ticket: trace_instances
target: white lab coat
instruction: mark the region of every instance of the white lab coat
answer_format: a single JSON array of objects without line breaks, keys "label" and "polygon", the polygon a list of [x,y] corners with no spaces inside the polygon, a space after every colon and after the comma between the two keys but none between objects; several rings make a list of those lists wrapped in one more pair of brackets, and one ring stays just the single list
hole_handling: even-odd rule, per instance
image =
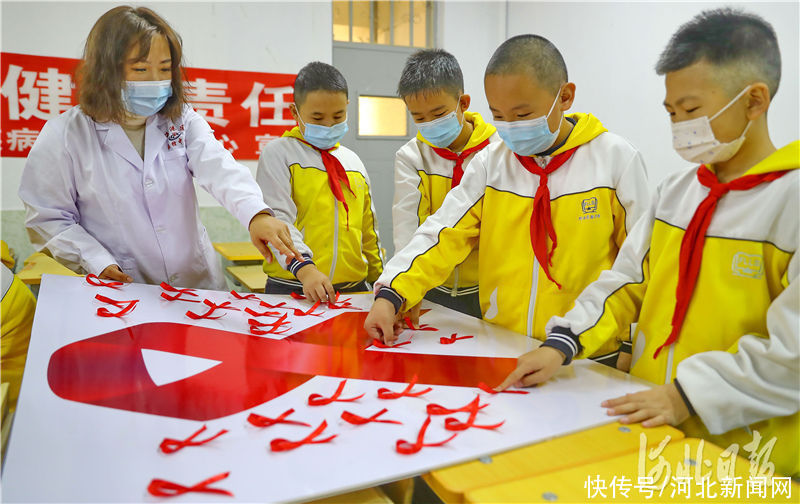
[{"label": "white lab coat", "polygon": [[199,216],[193,177],[246,227],[254,215],[268,208],[256,183],[248,169],[237,162],[214,137],[211,128],[201,116],[187,106],[180,119],[174,122],[158,114],[147,118],[143,160],[118,123],[96,123],[76,106],[46,123],[27,158],[18,194],[26,206],[26,223],[31,241],[38,250],[47,249],[56,259],[74,269],[99,275],[108,265],[116,264],[136,282],[157,283],[164,281],[183,287],[223,289],[225,284],[221,266]]}]

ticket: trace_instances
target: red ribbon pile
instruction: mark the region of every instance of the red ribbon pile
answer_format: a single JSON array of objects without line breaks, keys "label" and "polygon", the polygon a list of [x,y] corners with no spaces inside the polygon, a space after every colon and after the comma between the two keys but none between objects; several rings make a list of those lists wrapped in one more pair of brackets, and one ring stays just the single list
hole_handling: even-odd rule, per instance
[{"label": "red ribbon pile", "polygon": [[227,478],[231,472],[225,472],[209,478],[192,486],[188,487],[175,483],[160,479],[153,479],[148,486],[148,492],[152,495],[158,497],[173,497],[192,492],[203,493],[209,493],[233,496],[232,493],[226,490],[214,488],[209,488],[208,485]]},{"label": "red ribbon pile", "polygon": [[377,397],[381,399],[397,399],[403,397],[419,397],[431,391],[431,386],[415,392],[412,392],[413,387],[415,386],[418,378],[416,374],[415,374],[410,382],[404,390],[400,392],[394,392],[386,388],[380,388],[377,392]]},{"label": "red ribbon pile", "polygon": [[176,452],[187,446],[199,446],[207,443],[228,432],[227,430],[223,429],[215,435],[202,441],[194,441],[195,436],[196,437],[206,430],[206,426],[205,425],[185,440],[177,440],[169,438],[165,438],[160,444],[160,448],[162,452],[169,454]]},{"label": "red ribbon pile", "polygon": [[[250,324],[250,333],[255,335],[278,334],[283,334],[287,332],[291,329],[290,325],[290,321],[287,320],[287,315],[283,314],[280,318],[273,322],[265,323],[260,322],[254,319],[248,319],[248,323]],[[269,327],[270,329],[266,330],[258,329],[261,327]]]},{"label": "red ribbon pile", "polygon": [[297,441],[292,441],[280,438],[273,439],[270,443],[270,447],[273,452],[288,451],[299,447],[306,444],[318,444],[330,442],[337,437],[337,433],[323,439],[314,439],[324,431],[327,426],[327,422],[324,419],[321,424],[310,434],[304,439]]},{"label": "red ribbon pile", "polygon": [[350,402],[355,401],[363,397],[363,393],[355,397],[344,399],[340,398],[347,381],[346,379],[341,381],[333,396],[326,398],[319,394],[311,394],[308,398],[308,404],[311,406],[318,406],[327,405],[333,402]]},{"label": "red ribbon pile", "polygon": [[402,422],[394,420],[378,419],[389,410],[385,408],[367,418],[365,418],[347,411],[342,411],[341,418],[347,422],[354,425],[363,425],[369,423],[375,422],[379,423],[398,424],[402,425]]},{"label": "red ribbon pile", "polygon": [[413,454],[419,452],[424,447],[431,447],[442,446],[456,437],[457,433],[455,433],[445,440],[433,443],[425,443],[424,440],[425,433],[431,421],[431,417],[429,414],[424,422],[417,436],[416,440],[413,444],[405,440],[397,440],[396,445],[396,452],[403,454]]},{"label": "red ribbon pile", "polygon": [[121,309],[119,312],[115,313],[110,312],[106,307],[101,307],[97,309],[97,315],[103,317],[121,317],[127,314],[133,310],[139,301],[140,300],[119,301],[97,294],[95,297],[97,300],[111,305]]},{"label": "red ribbon pile", "polygon": [[186,288],[180,289],[173,287],[165,282],[160,283],[161,288],[166,291],[176,293],[171,296],[163,292],[161,293],[161,297],[169,301],[201,302],[197,299],[188,299],[182,297],[183,295],[197,297],[199,296],[194,291],[194,289]]},{"label": "red ribbon pile", "polygon": [[98,287],[107,287],[119,290],[117,288],[125,283],[117,281],[112,281],[106,282],[100,279],[94,274],[89,274],[86,276],[86,280],[90,285]]},{"label": "red ribbon pile", "polygon": [[311,425],[304,422],[286,419],[295,411],[292,407],[276,418],[269,418],[253,413],[248,416],[247,421],[251,424],[257,427],[269,427],[273,425],[280,424],[298,425],[301,426],[311,427]]}]

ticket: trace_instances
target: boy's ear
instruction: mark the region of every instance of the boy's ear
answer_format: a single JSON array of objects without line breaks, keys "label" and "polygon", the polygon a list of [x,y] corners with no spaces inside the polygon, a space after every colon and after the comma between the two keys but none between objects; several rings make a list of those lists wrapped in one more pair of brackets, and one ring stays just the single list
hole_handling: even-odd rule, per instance
[{"label": "boy's ear", "polygon": [[462,94],[459,100],[459,104],[463,113],[464,111],[468,110],[469,106],[471,102],[471,98],[470,95],[466,94]]},{"label": "boy's ear", "polygon": [[298,120],[299,112],[296,103],[291,103],[289,109],[291,114],[294,120],[299,123],[300,121]]},{"label": "boy's ear", "polygon": [[569,82],[562,86],[560,94],[560,104],[559,106],[561,111],[565,111],[570,109],[574,101],[575,97],[576,87],[574,83]]},{"label": "boy's ear", "polygon": [[751,85],[750,89],[747,94],[747,118],[752,121],[758,118],[768,110],[771,100],[768,86],[764,82],[759,82]]}]

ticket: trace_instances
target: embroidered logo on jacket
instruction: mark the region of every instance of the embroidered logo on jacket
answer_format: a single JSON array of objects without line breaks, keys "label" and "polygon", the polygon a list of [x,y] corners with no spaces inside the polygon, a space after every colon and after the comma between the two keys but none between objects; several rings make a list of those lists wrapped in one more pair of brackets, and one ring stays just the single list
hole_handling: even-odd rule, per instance
[{"label": "embroidered logo on jacket", "polygon": [[165,132],[165,136],[167,139],[167,144],[168,150],[179,145],[183,145],[184,125],[177,127],[173,125]]},{"label": "embroidered logo on jacket", "polygon": [[598,201],[596,197],[592,197],[582,200],[581,204],[581,208],[583,215],[579,217],[579,221],[595,219],[601,216],[597,213],[598,205]]},{"label": "embroidered logo on jacket", "polygon": [[732,273],[737,276],[756,279],[761,278],[764,273],[764,265],[763,256],[756,254],[749,254],[742,252],[738,252],[733,256],[732,265]]}]

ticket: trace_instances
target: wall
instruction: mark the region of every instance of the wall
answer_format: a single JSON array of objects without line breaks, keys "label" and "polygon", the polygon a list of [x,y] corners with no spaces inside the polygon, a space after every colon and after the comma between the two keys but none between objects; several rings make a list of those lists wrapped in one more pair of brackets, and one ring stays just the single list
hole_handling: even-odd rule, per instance
[{"label": "wall", "polygon": [[[627,138],[643,153],[653,187],[669,173],[690,166],[672,150],[669,118],[662,105],[665,91],[662,77],[655,74],[654,67],[658,57],[672,34],[680,25],[705,9],[721,7],[732,3],[675,3],[635,2],[613,3],[509,2],[508,35],[535,33],[548,38],[561,50],[567,64],[570,78],[577,85],[576,99],[572,111],[592,112],[611,130]],[[740,7],[766,19],[776,30],[782,55],[782,82],[769,111],[769,127],[775,146],[782,146],[800,137],[798,91],[798,46],[798,3],[747,2]]]}]

